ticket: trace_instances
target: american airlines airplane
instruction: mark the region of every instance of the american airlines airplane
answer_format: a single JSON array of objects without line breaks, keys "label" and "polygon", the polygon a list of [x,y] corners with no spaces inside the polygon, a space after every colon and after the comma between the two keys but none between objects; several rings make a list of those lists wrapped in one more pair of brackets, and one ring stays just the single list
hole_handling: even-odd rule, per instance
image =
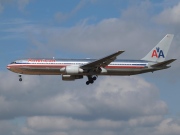
[{"label": "american airlines airplane", "polygon": [[82,76],[87,76],[88,80],[86,83],[87,85],[92,84],[97,78],[97,76],[102,75],[111,75],[126,76],[145,73],[149,72],[153,72],[159,70],[166,69],[170,67],[169,64],[176,60],[176,59],[165,60],[167,54],[174,35],[170,34],[167,34],[145,57],[140,60],[120,60],[116,59],[118,55],[119,55],[125,51],[118,51],[112,54],[102,58],[98,59],[43,59],[33,59],[35,58],[17,60],[13,62],[7,66],[7,69],[11,71],[19,74],[19,81],[22,81],[22,74],[37,75],[62,75],[62,80],[67,81],[72,81],[77,79],[81,79],[84,77]]}]

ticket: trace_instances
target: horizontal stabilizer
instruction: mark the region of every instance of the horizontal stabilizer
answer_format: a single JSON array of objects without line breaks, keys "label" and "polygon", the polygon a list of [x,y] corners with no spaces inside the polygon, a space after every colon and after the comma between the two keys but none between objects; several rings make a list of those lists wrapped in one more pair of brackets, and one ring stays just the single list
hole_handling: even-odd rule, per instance
[{"label": "horizontal stabilizer", "polygon": [[161,62],[160,62],[156,64],[152,65],[152,67],[161,67],[166,66],[171,63],[175,61],[177,59],[172,59],[168,60],[165,61]]}]

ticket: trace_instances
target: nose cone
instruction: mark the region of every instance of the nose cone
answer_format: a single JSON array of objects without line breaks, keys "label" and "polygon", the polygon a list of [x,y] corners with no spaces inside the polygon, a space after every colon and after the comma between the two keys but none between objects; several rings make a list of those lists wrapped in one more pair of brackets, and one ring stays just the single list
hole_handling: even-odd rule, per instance
[{"label": "nose cone", "polygon": [[10,70],[10,65],[7,65],[7,69]]}]

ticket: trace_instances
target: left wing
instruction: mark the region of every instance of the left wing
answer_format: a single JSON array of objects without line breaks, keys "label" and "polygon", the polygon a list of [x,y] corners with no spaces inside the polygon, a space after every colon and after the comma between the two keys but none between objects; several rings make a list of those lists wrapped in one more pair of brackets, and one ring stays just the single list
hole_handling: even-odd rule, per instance
[{"label": "left wing", "polygon": [[116,59],[117,56],[124,52],[125,51],[119,51],[117,52],[112,54],[108,56],[102,58],[94,61],[81,66],[79,66],[83,69],[86,69],[100,67],[105,67],[106,66]]}]

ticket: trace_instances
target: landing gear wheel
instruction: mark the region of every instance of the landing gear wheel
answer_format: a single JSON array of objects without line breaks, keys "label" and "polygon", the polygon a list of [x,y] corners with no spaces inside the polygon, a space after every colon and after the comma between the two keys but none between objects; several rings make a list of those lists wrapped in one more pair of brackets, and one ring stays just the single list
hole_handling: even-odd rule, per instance
[{"label": "landing gear wheel", "polygon": [[93,79],[94,81],[98,78],[94,76],[92,79]]},{"label": "landing gear wheel", "polygon": [[22,80],[22,76],[23,75],[19,74],[19,79],[20,83]]},{"label": "landing gear wheel", "polygon": [[19,78],[20,83],[22,80],[22,78]]},{"label": "landing gear wheel", "polygon": [[97,75],[92,75],[94,76],[91,75],[86,76],[88,77],[88,82],[87,80],[86,85],[93,84],[95,80],[97,80],[98,75],[97,77]]},{"label": "landing gear wheel", "polygon": [[86,85],[89,85],[90,82],[88,81],[87,80]]}]

